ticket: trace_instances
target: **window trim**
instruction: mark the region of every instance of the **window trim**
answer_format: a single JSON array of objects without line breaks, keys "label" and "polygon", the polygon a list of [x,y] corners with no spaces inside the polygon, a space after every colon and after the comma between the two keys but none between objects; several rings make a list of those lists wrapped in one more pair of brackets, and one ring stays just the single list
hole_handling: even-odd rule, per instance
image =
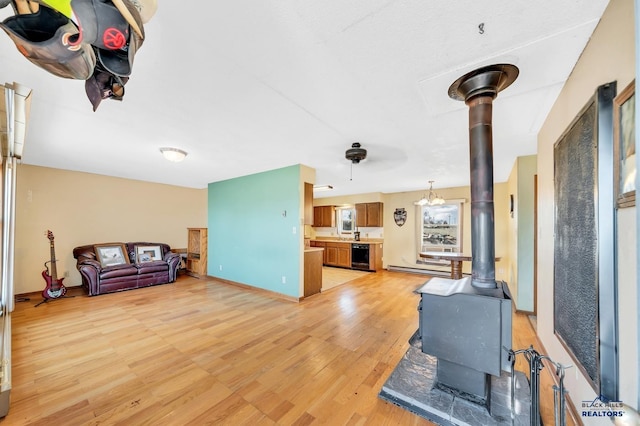
[{"label": "window trim", "polygon": [[[343,206],[341,207],[336,207],[336,223],[337,231],[338,235],[353,235],[353,234],[357,227],[356,222],[356,218],[355,206]],[[351,211],[351,219],[353,224],[352,226],[352,230],[344,230],[343,225],[342,212],[346,210]]]},{"label": "window trim", "polygon": [[[440,251],[463,252],[463,239],[464,209],[465,199],[453,199],[451,200],[447,200],[444,204],[436,206],[431,206],[427,205],[423,206],[417,206],[416,211],[417,222],[416,231],[417,252],[419,253],[425,251]],[[424,224],[424,215],[425,209],[438,208],[442,208],[447,206],[457,206],[458,210],[457,221],[457,240],[455,245],[438,245],[428,246],[423,250]]]}]

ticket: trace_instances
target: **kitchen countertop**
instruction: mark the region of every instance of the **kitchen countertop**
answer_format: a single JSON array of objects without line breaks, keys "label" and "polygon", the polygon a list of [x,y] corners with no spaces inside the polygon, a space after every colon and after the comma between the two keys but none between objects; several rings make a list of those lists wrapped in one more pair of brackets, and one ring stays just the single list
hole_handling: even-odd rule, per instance
[{"label": "kitchen countertop", "polygon": [[304,249],[304,252],[310,252],[319,251],[323,251],[324,249],[325,248],[317,247],[309,247]]},{"label": "kitchen countertop", "polygon": [[315,238],[317,239],[311,239],[311,241],[322,242],[346,243],[370,244],[374,244],[383,243],[383,241],[363,240],[356,241],[356,240],[351,239],[345,240],[347,239],[319,239]]}]

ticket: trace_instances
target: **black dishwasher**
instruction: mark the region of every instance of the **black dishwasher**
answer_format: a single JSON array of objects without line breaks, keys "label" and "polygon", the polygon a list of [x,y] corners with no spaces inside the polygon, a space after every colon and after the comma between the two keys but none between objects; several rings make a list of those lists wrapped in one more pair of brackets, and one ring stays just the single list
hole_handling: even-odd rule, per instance
[{"label": "black dishwasher", "polygon": [[352,262],[351,265],[352,269],[365,270],[369,270],[369,264],[370,244],[364,244],[352,243],[352,247],[351,258]]}]

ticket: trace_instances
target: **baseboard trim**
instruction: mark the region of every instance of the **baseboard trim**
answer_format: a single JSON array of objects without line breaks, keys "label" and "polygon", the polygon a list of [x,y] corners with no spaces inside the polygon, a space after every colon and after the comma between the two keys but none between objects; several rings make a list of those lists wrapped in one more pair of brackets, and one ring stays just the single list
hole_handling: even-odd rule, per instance
[{"label": "baseboard trim", "polygon": [[[13,296],[16,298],[23,298],[42,297],[42,290],[31,292],[16,294]],[[82,286],[81,285],[75,286],[68,286],[64,285],[67,290],[68,291],[77,289],[82,290]]]},{"label": "baseboard trim", "polygon": [[211,280],[218,281],[222,283],[230,285],[241,288],[255,293],[262,294],[268,297],[275,298],[292,302],[298,303],[305,298],[301,297],[296,297],[273,291],[230,280],[218,277],[207,275],[206,277]]}]

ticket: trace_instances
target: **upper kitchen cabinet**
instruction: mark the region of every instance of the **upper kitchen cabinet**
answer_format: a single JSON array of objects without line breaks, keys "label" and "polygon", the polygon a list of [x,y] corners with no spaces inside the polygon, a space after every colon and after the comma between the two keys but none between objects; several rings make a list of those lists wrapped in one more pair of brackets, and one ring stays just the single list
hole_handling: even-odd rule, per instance
[{"label": "upper kitchen cabinet", "polygon": [[373,202],[371,203],[360,203],[355,205],[356,211],[356,227],[383,227],[383,202]]},{"label": "upper kitchen cabinet", "polygon": [[335,227],[335,211],[334,206],[315,206],[313,209],[313,226],[318,227]]}]

